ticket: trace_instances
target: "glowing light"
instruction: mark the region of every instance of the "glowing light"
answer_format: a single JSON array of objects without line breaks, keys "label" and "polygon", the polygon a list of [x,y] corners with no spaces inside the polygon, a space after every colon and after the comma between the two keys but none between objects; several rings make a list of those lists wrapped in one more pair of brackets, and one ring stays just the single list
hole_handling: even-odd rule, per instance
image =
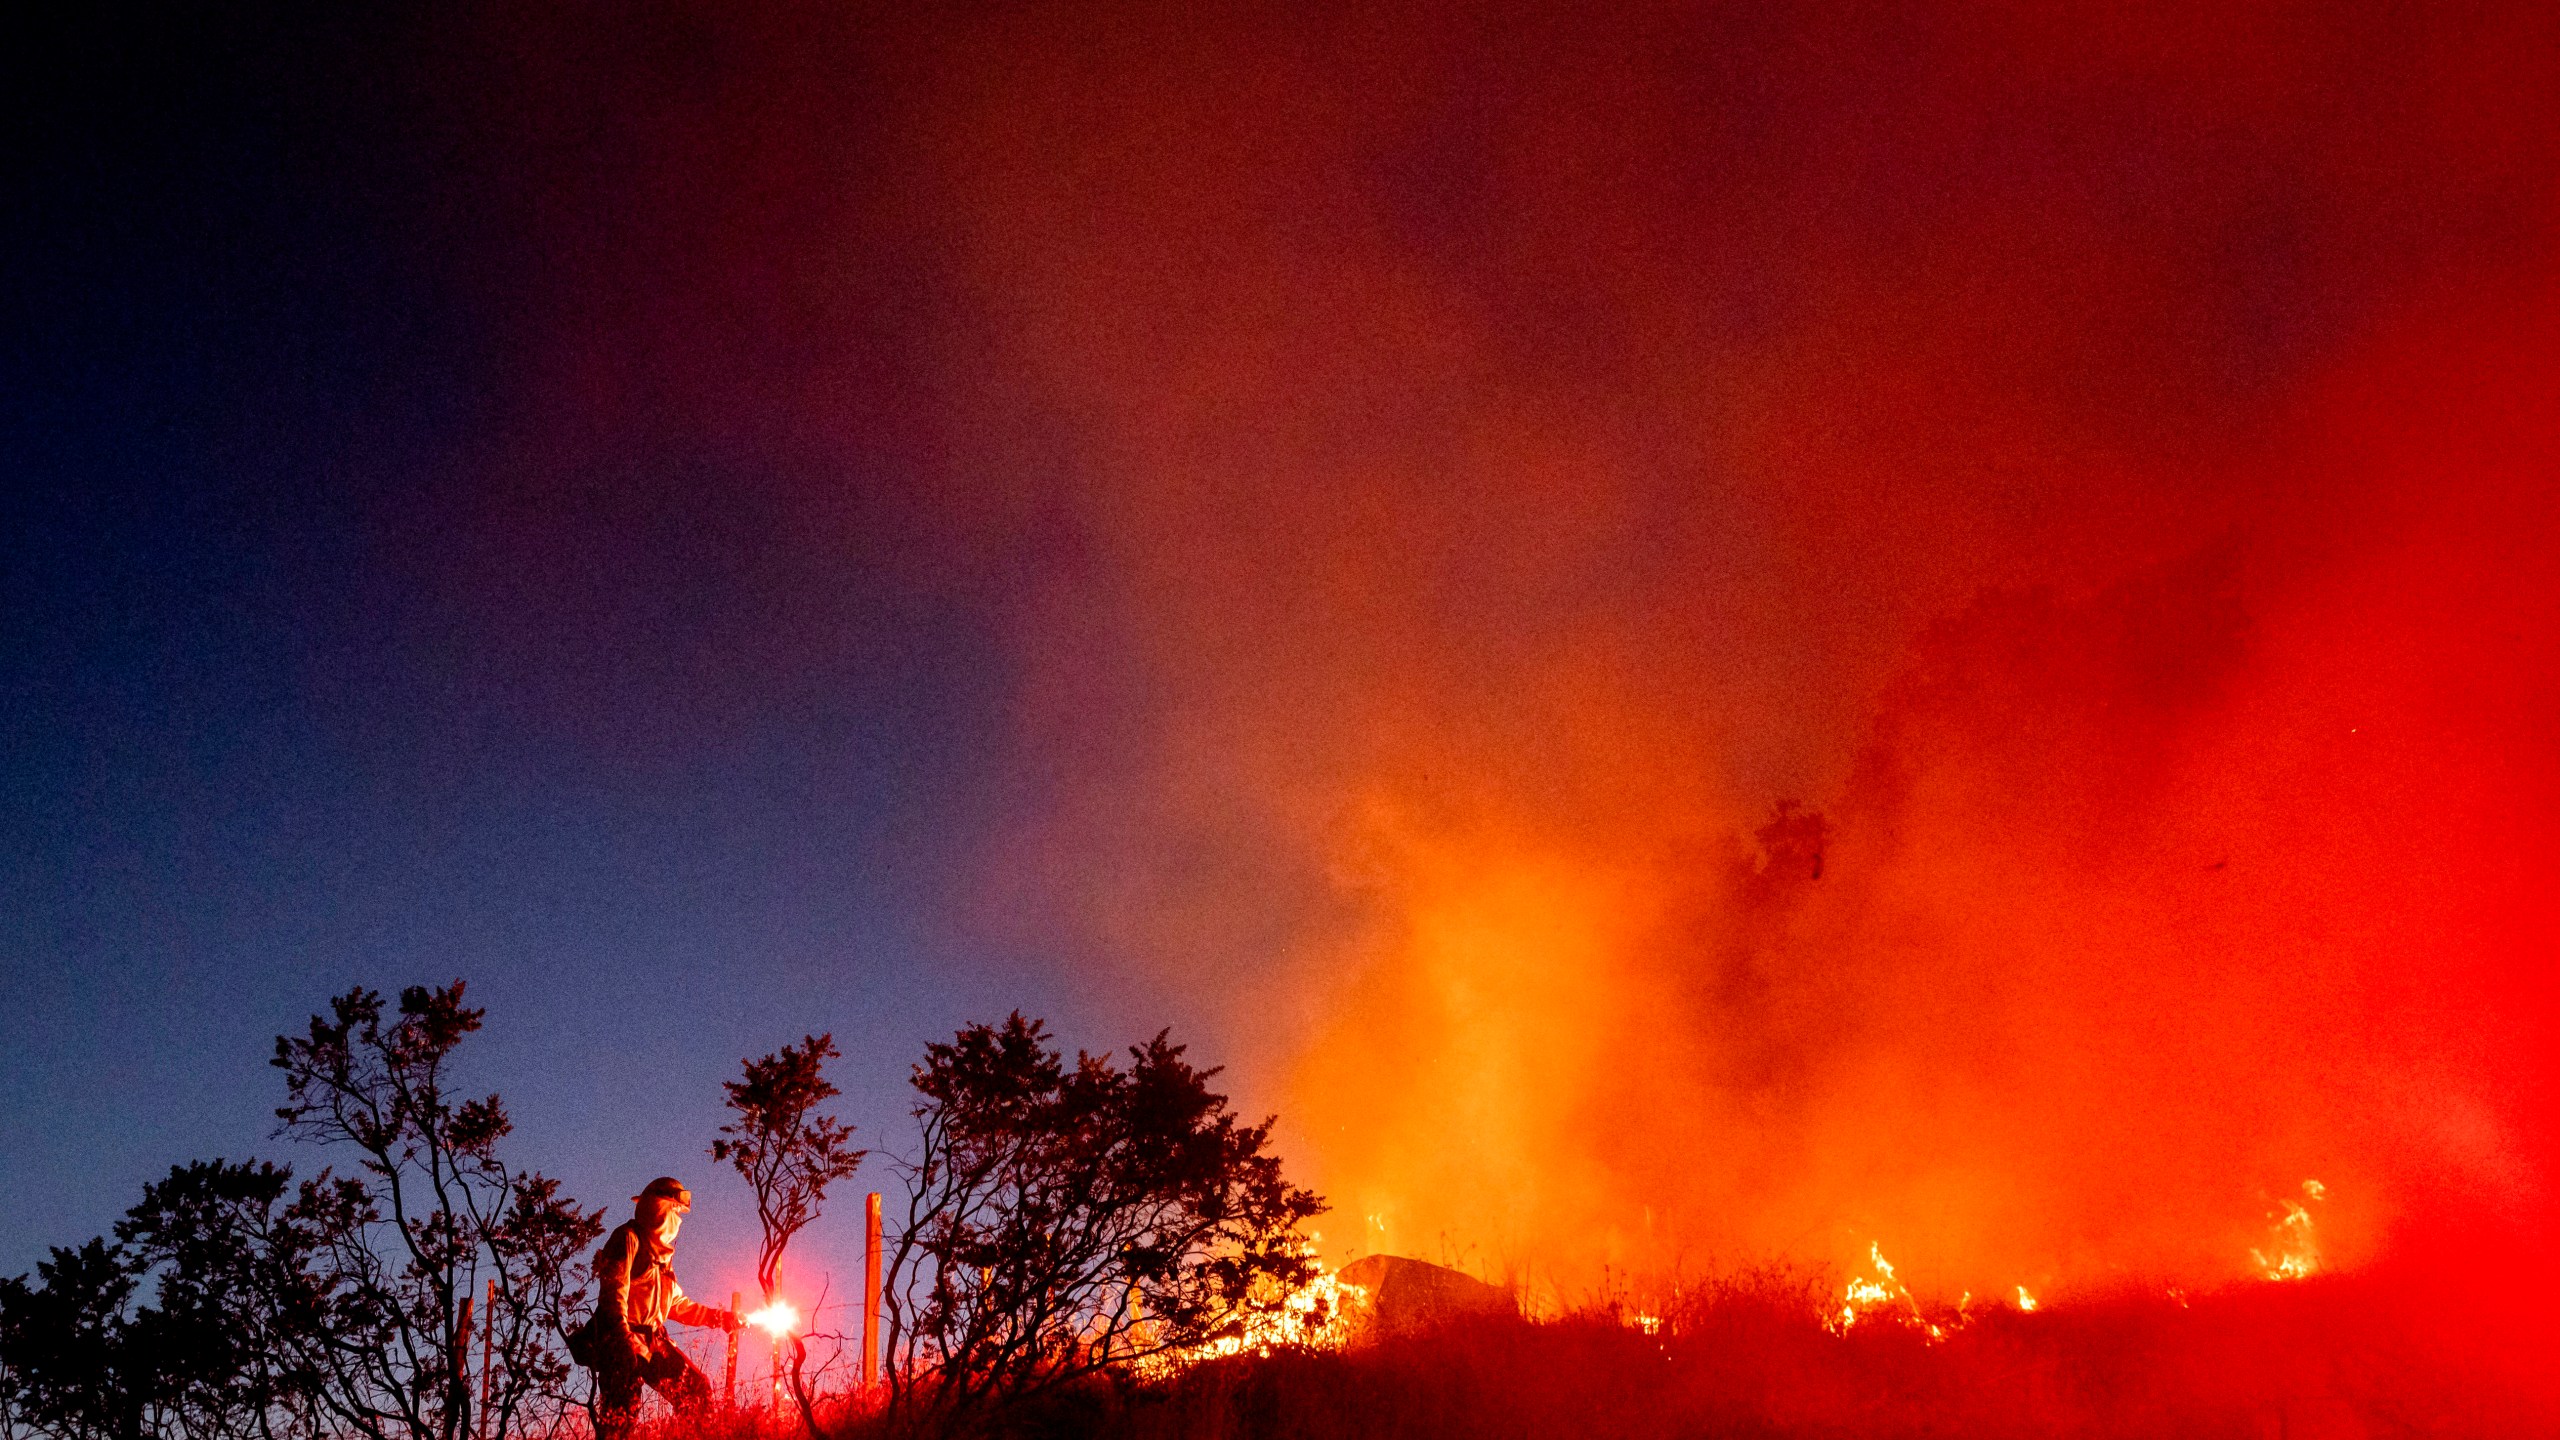
[{"label": "glowing light", "polygon": [[1660,1316],[1639,1312],[1633,1316],[1634,1323],[1640,1332],[1648,1336],[1658,1335],[1662,1322]]},{"label": "glowing light", "polygon": [[[1139,1363],[1143,1373],[1162,1374],[1212,1359],[1248,1353],[1265,1356],[1278,1349],[1342,1350],[1367,1314],[1370,1298],[1368,1288],[1345,1281],[1319,1264],[1319,1274],[1272,1305],[1246,1311],[1238,1331],[1193,1348],[1156,1356]],[[1301,1253],[1313,1261],[1312,1243]]]},{"label": "glowing light", "polygon": [[1251,1352],[1263,1355],[1278,1347],[1340,1349],[1348,1337],[1350,1312],[1367,1304],[1367,1289],[1341,1280],[1337,1274],[1327,1272],[1291,1294],[1277,1307],[1248,1315],[1240,1332],[1203,1346],[1196,1359]]},{"label": "glowing light", "polygon": [[2305,1201],[2315,1204],[2325,1200],[2325,1186],[2315,1179],[2306,1179],[2301,1186],[2304,1202],[2288,1198],[2280,1200],[2281,1213],[2272,1217],[2270,1247],[2265,1250],[2254,1248],[2249,1253],[2265,1278],[2273,1282],[2305,1279],[2321,1270],[2321,1258],[2312,1215]]},{"label": "glowing light", "polygon": [[2039,1301],[2022,1285],[2015,1288],[2017,1308],[2023,1313],[2032,1313],[2037,1310]]},{"label": "glowing light", "polygon": [[746,1324],[764,1331],[777,1341],[797,1329],[800,1320],[799,1312],[787,1302],[776,1300],[742,1317]]},{"label": "glowing light", "polygon": [[1907,1309],[1909,1322],[1922,1325],[1935,1338],[1942,1338],[1941,1328],[1928,1322],[1914,1299],[1898,1279],[1894,1267],[1881,1255],[1880,1244],[1871,1243],[1870,1258],[1873,1275],[1853,1276],[1845,1286],[1841,1310],[1828,1324],[1835,1334],[1845,1334],[1874,1312],[1891,1308]]}]

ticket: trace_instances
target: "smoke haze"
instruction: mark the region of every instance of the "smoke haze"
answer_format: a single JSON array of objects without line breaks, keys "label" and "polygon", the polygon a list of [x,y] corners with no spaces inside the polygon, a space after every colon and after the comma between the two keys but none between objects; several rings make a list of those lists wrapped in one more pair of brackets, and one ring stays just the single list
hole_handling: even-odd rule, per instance
[{"label": "smoke haze", "polygon": [[2247,1274],[2278,1200],[2317,1177],[2327,1261],[2354,1265],[2457,1215],[2532,1227],[2548,1207],[2554,779],[2553,383],[2550,23],[2483,12],[2446,24],[2271,8],[2079,28],[2012,13],[1752,8],[1643,16],[1605,36],[1533,17],[1221,25],[1016,18],[951,43],[925,103],[920,181],[978,325],[984,410],[959,409],[958,467],[1039,480],[975,499],[1056,537],[1018,596],[1020,750],[1040,801],[991,866],[989,925],[1071,936],[1215,1020],[1248,1098],[1281,1111],[1291,1151],[1337,1204],[1326,1247],[1416,1252],[1557,1283],[1769,1254],[1843,1264],[1875,1245],[1947,1293]]},{"label": "smoke haze", "polygon": [[[2485,1222],[2541,1234],[2552,1165],[2555,571],[2557,20],[2549,7],[2237,6],[2067,18],[2004,6],[1746,6],[1625,9],[1607,25],[1475,7],[1394,14],[1013,7],[967,20],[653,14],[603,41],[562,18],[507,18],[441,131],[504,221],[454,222],[472,304],[507,316],[508,415],[411,524],[475,538],[420,563],[493,640],[474,655],[525,726],[549,714],[620,757],[746,722],[783,675],[813,714],[837,677],[794,659],[857,636],[847,674],[902,665],[898,627],[926,614],[1001,656],[1001,764],[972,781],[988,839],[914,887],[972,944],[1042,956],[1116,1030],[1179,1023],[1335,1203],[1324,1247],[1441,1256],[1555,1285],[1772,1255],[1842,1265],[1880,1245],[1918,1286],[1957,1292],[2244,1275],[2278,1202],[2319,1179],[2326,1258],[2354,1265]],[[649,459],[618,489],[580,477],[616,445]],[[650,657],[597,678],[562,662],[591,649]],[[827,588],[844,555],[885,576],[850,598]],[[646,590],[645,606],[602,604],[602,575]]]}]

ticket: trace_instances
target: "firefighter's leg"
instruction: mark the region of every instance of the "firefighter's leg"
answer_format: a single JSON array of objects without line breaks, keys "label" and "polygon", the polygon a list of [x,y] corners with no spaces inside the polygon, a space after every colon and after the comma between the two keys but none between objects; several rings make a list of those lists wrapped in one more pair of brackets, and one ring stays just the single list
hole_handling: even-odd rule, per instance
[{"label": "firefighter's leg", "polygon": [[626,1341],[620,1344],[608,1339],[600,1344],[594,1369],[597,1401],[597,1440],[624,1440],[634,1427],[646,1377],[643,1356]]},{"label": "firefighter's leg", "polygon": [[713,1394],[707,1375],[678,1347],[670,1341],[659,1344],[648,1362],[647,1381],[681,1414],[695,1413],[709,1404]]}]

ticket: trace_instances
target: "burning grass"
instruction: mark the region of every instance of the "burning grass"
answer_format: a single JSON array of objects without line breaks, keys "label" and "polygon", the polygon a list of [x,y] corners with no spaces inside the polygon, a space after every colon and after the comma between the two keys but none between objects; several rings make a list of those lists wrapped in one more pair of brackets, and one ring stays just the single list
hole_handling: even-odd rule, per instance
[{"label": "burning grass", "polygon": [[[1168,1440],[1437,1440],[1441,1437],[1866,1437],[1937,1436],[2246,1437],[2511,1436],[2560,1433],[2560,1411],[2548,1382],[2501,1358],[2522,1353],[2422,1276],[2381,1274],[2240,1285],[2210,1294],[1978,1307],[1968,1322],[1932,1338],[1925,1324],[1871,1323],[1838,1330],[1832,1281],[1789,1271],[1754,1271],[1690,1289],[1646,1314],[1607,1305],[1544,1321],[1481,1315],[1330,1351],[1286,1349],[1214,1359],[1140,1384],[1090,1386],[1015,1421],[1017,1435]],[[887,1434],[878,1424],[846,1415],[847,1437]]]},{"label": "burning grass", "polygon": [[2550,1434],[2560,1412],[2429,1337],[2422,1317],[2385,1282],[2316,1279],[2296,1285],[2247,1287],[2181,1305],[2167,1298],[1983,1311],[1972,1324],[1934,1340],[1922,1326],[1869,1325],[1843,1335],[1826,1328],[1816,1292],[1757,1281],[1699,1291],[1664,1309],[1653,1335],[1604,1312],[1544,1323],[1478,1320],[1338,1354],[1284,1355],[1205,1366],[1136,1401],[1093,1432],[1187,1440],[1573,1435],[1631,1436],[2318,1436]]},{"label": "burning grass", "polygon": [[[2527,1262],[2505,1274],[2408,1255],[2361,1273],[2325,1269],[2313,1215],[2326,1187],[2309,1180],[2270,1209],[2267,1240],[2249,1253],[2257,1277],[2203,1292],[2129,1286],[2040,1297],[2021,1284],[1994,1296],[1914,1294],[1879,1244],[1847,1274],[1779,1265],[1725,1272],[1703,1283],[1641,1286],[1604,1274],[1602,1290],[1560,1313],[1522,1314],[1517,1295],[1437,1266],[1377,1255],[1319,1278],[1248,1334],[1091,1381],[1008,1413],[1001,1435],[1124,1440],[1437,1440],[1441,1437],[2026,1437],[2319,1437],[2560,1435],[2560,1386],[2547,1371],[2551,1326],[2537,1298],[2552,1289]],[[841,1400],[821,1412],[828,1440],[904,1440],[906,1431]],[[727,1434],[665,1440],[751,1440]]]}]

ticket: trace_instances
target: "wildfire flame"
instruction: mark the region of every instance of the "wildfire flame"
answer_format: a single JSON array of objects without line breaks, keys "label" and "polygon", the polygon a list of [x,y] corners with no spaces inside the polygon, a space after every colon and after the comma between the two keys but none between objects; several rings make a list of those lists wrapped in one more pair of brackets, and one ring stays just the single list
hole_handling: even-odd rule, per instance
[{"label": "wildfire flame", "polygon": [[1853,1276],[1844,1288],[1842,1309],[1829,1326],[1835,1334],[1846,1334],[1870,1314],[1889,1307],[1908,1311],[1908,1322],[1925,1328],[1932,1339],[1944,1338],[1943,1328],[1929,1321],[1910,1292],[1898,1279],[1893,1265],[1883,1257],[1878,1243],[1870,1243],[1870,1261],[1874,1272],[1872,1276]]},{"label": "wildfire flame", "polygon": [[[2252,1248],[2249,1254],[2265,1280],[2278,1282],[2302,1280],[2322,1271],[2324,1261],[2317,1237],[2313,1208],[2326,1200],[2327,1187],[2315,1178],[2302,1181],[2299,1198],[2281,1197],[2269,1215],[2270,1241],[2266,1248]],[[1947,1332],[1913,1296],[1877,1243],[1870,1243],[1870,1273],[1853,1275],[1845,1285],[1838,1310],[1824,1322],[1832,1333],[1842,1335],[1878,1316],[1925,1331],[1931,1340],[1943,1339]],[[1961,1330],[1973,1321],[1969,1291],[1958,1300],[1952,1318],[1941,1309],[1939,1318]],[[2015,1308],[2024,1315],[2038,1312],[2042,1302],[2024,1285],[2013,1286]],[[2183,1308],[2190,1303],[2185,1291],[2171,1287],[2167,1296]]]},{"label": "wildfire flame", "polygon": [[786,1302],[776,1300],[743,1316],[744,1323],[762,1330],[777,1341],[796,1330],[801,1319],[795,1308]]},{"label": "wildfire flame", "polygon": [[2317,1203],[2325,1199],[2325,1188],[2317,1179],[2306,1179],[2302,1185],[2303,1202],[2288,1198],[2280,1200],[2281,1213],[2272,1217],[2270,1249],[2252,1249],[2250,1254],[2266,1279],[2275,1281],[2307,1279],[2321,1268],[2321,1257],[2314,1230],[2314,1221],[2306,1202]]},{"label": "wildfire flame", "polygon": [[1339,1349],[1348,1341],[1353,1313],[1367,1304],[1367,1289],[1341,1280],[1338,1274],[1327,1271],[1289,1295],[1278,1307],[1249,1314],[1241,1331],[1203,1346],[1193,1358],[1204,1359],[1249,1352],[1263,1355],[1279,1347]]},{"label": "wildfire flame", "polygon": [[1158,1356],[1140,1367],[1149,1372],[1183,1368],[1210,1359],[1248,1353],[1264,1355],[1281,1348],[1339,1350],[1349,1343],[1369,1304],[1368,1288],[1342,1280],[1333,1270],[1321,1269],[1314,1279],[1285,1296],[1277,1305],[1248,1312],[1239,1331],[1179,1353]]},{"label": "wildfire flame", "polygon": [[[1368,1291],[1327,1270],[1274,1306],[1247,1315],[1239,1332],[1178,1355],[1161,1357],[1146,1368],[1186,1366],[1204,1360],[1247,1353],[1266,1354],[1278,1348],[1341,1349],[1353,1339],[1369,1300]],[[1880,1242],[1870,1242],[1868,1273],[1853,1274],[1843,1289],[1839,1308],[1824,1324],[1834,1335],[1842,1335],[1878,1317],[1924,1332],[1931,1342],[1947,1338],[1950,1325],[1961,1331],[1973,1322],[1970,1291],[1935,1320],[1899,1277],[1895,1266],[1883,1255]],[[2314,1178],[2302,1182],[2300,1199],[2281,1198],[2271,1216],[2271,1248],[2249,1252],[2267,1280],[2299,1280],[2323,1268],[2311,1207],[2326,1200],[2326,1187]],[[2014,1308],[2021,1314],[2038,1313],[2043,1302],[2022,1283],[2012,1287]],[[1628,1311],[1628,1323],[1647,1336],[1659,1335],[1664,1325],[1660,1315]],[[2189,1301],[2182,1289],[2167,1292],[2182,1307]]]}]

